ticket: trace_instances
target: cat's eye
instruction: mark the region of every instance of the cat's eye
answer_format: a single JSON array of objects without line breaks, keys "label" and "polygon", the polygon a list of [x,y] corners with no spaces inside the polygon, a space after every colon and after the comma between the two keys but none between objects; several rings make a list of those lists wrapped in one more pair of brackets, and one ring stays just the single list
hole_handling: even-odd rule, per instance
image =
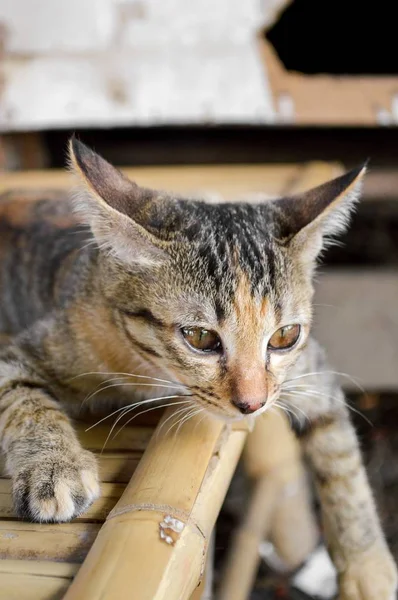
[{"label": "cat's eye", "polygon": [[268,348],[275,351],[282,350],[286,350],[292,348],[296,344],[298,340],[300,335],[301,329],[300,325],[296,324],[282,327],[275,332],[270,339],[268,344]]},{"label": "cat's eye", "polygon": [[189,346],[198,351],[205,352],[220,352],[222,347],[220,338],[216,332],[198,327],[183,327],[181,330],[183,336]]}]

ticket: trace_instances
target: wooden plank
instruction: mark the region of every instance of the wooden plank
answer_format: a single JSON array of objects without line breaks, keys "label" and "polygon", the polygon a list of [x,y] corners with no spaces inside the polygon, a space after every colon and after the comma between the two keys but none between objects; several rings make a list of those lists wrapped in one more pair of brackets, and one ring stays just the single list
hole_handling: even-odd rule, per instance
[{"label": "wooden plank", "polygon": [[107,452],[98,457],[100,476],[101,482],[109,482],[128,483],[137,467],[142,456],[142,452],[125,452],[115,453]]},{"label": "wooden plank", "polygon": [[48,560],[72,562],[82,562],[96,537],[100,528],[98,524],[88,523],[45,524],[11,521],[0,521],[0,559],[8,559]]},{"label": "wooden plank", "polygon": [[[240,165],[181,166],[163,167],[138,167],[122,169],[131,179],[144,186],[173,191],[187,194],[217,193],[227,199],[239,197],[243,195],[263,193],[274,195],[286,194],[300,179],[303,166],[295,164],[291,165],[282,164],[270,165]],[[72,187],[73,181],[69,174],[63,170],[48,170],[44,171],[32,171],[3,173],[0,178],[0,193],[13,189],[25,190],[29,189],[46,188],[66,189]],[[338,163],[324,163],[316,162],[305,165],[305,172],[310,174],[314,185],[319,184],[336,175],[342,169]]]},{"label": "wooden plank", "polygon": [[[75,519],[75,522],[84,521],[84,522],[93,521],[104,521],[119,499],[125,488],[125,484],[115,483],[103,483],[101,486],[101,496],[86,510],[82,516]],[[0,518],[13,519],[17,518],[13,505],[11,491],[11,479],[0,479]]]},{"label": "wooden plank", "polygon": [[398,77],[370,75],[355,76],[338,76],[323,74],[306,74],[286,70],[272,44],[262,35],[259,39],[260,52],[263,56],[264,66],[275,105],[280,107],[279,114],[279,122],[290,125],[313,126],[366,126],[391,125],[396,122],[391,106],[396,93]]}]

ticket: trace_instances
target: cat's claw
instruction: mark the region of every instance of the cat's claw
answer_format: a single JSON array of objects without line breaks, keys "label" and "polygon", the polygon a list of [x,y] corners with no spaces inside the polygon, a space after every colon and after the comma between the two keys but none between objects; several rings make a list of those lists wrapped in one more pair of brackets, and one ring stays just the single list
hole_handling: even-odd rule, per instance
[{"label": "cat's claw", "polygon": [[391,555],[385,546],[380,544],[372,548],[354,561],[349,564],[345,572],[341,575],[340,582],[340,591],[339,600],[396,600],[398,581],[397,568]]},{"label": "cat's claw", "polygon": [[68,453],[57,451],[52,452],[45,456],[32,457],[18,473],[13,482],[13,494],[16,511],[21,516],[37,522],[63,522],[68,521],[84,512],[100,494],[97,463],[94,457],[90,452],[79,449],[78,451]]}]

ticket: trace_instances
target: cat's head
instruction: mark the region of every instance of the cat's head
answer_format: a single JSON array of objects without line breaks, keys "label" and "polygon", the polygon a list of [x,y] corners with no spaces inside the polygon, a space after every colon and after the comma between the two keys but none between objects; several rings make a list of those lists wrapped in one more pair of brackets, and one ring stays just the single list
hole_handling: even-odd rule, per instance
[{"label": "cat's head", "polygon": [[71,142],[71,162],[85,187],[78,200],[78,207],[89,224],[104,258],[103,291],[114,311],[116,323],[125,330],[127,343],[146,360],[172,375],[174,380],[183,383],[201,405],[214,414],[227,418],[236,418],[269,408],[278,396],[281,386],[306,344],[310,330],[312,311],[312,277],[317,258],[328,237],[343,230],[357,198],[365,167],[355,170],[300,195],[255,203],[228,203],[214,204],[184,199],[139,187],[98,155],[74,138]]}]

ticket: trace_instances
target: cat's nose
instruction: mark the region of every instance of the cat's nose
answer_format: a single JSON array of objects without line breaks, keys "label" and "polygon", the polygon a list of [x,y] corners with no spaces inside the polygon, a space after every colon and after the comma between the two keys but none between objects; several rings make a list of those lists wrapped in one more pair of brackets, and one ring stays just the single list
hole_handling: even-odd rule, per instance
[{"label": "cat's nose", "polygon": [[261,408],[265,405],[265,401],[258,401],[252,402],[237,400],[233,399],[235,400],[232,400],[232,404],[243,414],[251,414],[255,412]]}]

